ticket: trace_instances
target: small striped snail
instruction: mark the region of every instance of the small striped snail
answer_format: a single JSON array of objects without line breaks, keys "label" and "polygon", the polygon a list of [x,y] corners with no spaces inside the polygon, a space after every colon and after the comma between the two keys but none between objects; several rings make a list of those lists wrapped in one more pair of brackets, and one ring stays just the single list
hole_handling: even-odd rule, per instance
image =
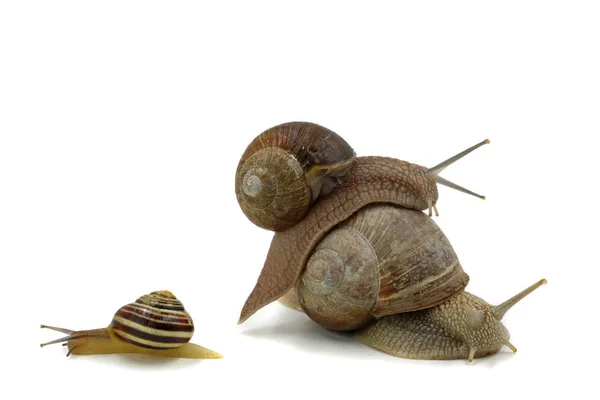
[{"label": "small striped snail", "polygon": [[[343,331],[356,331],[359,341],[398,357],[422,359],[472,359],[497,352],[504,344],[516,352],[509,340],[508,332],[500,321],[510,307],[546,281],[540,281],[496,308],[464,290],[469,280],[447,238],[431,218],[420,211],[435,209],[438,196],[436,182],[484,198],[437,176],[442,169],[489,141],[485,140],[431,169],[395,159],[380,157],[354,157],[344,166],[342,175],[335,167],[337,177],[328,194],[317,199],[298,222],[284,230],[275,232],[265,264],[255,287],[243,307],[239,323],[243,322],[263,306],[279,298],[292,307],[301,309],[314,321],[329,329]],[[245,181],[254,179],[253,188],[262,189],[259,180],[245,174],[242,180],[239,173],[245,169],[240,165],[235,182],[242,183],[237,199],[245,212],[239,193],[247,189]],[[265,141],[260,136],[256,139],[266,151],[268,144],[288,142],[288,138]],[[291,124],[301,131],[306,123],[283,124],[287,128],[279,131],[279,135],[289,135]],[[253,166],[254,170],[271,168]],[[334,159],[333,166],[341,165]],[[329,165],[319,169],[330,170]],[[300,148],[311,147],[305,143]]]},{"label": "small striped snail", "polygon": [[41,325],[41,327],[65,333],[69,336],[41,344],[41,347],[52,344],[66,342],[62,345],[68,346],[67,357],[71,354],[80,355],[100,354],[133,353],[175,358],[201,358],[205,359],[222,358],[220,354],[198,345],[189,342],[194,332],[193,321],[181,302],[169,291],[156,291],[138,298],[135,302],[121,307],[115,314],[109,326],[105,328],[77,331],[49,326]]}]

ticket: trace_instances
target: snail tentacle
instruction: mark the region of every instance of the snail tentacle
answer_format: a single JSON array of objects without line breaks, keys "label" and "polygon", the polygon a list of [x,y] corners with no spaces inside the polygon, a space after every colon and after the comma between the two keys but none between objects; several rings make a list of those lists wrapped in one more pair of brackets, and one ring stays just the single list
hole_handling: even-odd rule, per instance
[{"label": "snail tentacle", "polygon": [[[438,174],[450,165],[454,163],[473,151],[486,144],[490,143],[489,138],[459,153],[452,157],[427,170],[427,175],[435,177],[436,182],[440,184],[462,192],[479,198],[485,201],[485,196],[476,193],[443,178]],[[431,209],[430,211],[430,217],[431,215]],[[437,210],[436,215],[437,217]]]}]

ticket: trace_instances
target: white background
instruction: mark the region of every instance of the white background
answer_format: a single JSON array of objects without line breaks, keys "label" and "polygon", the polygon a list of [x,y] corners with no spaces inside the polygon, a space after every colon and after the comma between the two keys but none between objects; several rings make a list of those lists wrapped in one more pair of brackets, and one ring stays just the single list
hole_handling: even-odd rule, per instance
[{"label": "white background", "polygon": [[[161,2],[5,1],[0,4],[0,262],[3,305],[2,330],[2,397],[97,398],[257,398],[416,398],[510,398],[555,395],[597,399],[597,338],[598,232],[597,139],[600,129],[600,14],[597,2],[566,1],[338,2]],[[301,314],[272,303],[241,326],[235,325],[242,305],[258,277],[272,234],[254,227],[240,211],[234,196],[234,173],[240,154],[256,135],[274,125],[291,120],[315,121],[341,134],[360,155],[387,155],[430,166],[487,137],[492,142],[445,171],[443,176],[487,196],[486,202],[441,187],[437,222],[448,236],[472,280],[468,290],[496,304],[543,277],[550,282],[513,309],[504,319],[519,353],[502,352],[469,365],[466,361],[412,361],[394,358],[356,343],[351,337],[326,331]],[[171,290],[182,300],[196,321],[195,342],[225,354],[223,360],[168,360],[122,356],[66,356],[60,345],[41,349],[37,345],[61,334],[38,329],[41,323],[80,329],[106,326],[117,308],[158,288]]]}]

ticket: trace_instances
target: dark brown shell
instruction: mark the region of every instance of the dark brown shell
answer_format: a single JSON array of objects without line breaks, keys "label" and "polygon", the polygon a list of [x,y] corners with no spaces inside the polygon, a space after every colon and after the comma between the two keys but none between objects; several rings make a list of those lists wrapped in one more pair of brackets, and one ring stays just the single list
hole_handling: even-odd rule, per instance
[{"label": "dark brown shell", "polygon": [[309,259],[307,265],[296,286],[299,300],[307,315],[320,324],[330,329],[341,330],[353,330],[361,327],[375,317],[423,309],[439,304],[463,289],[468,282],[468,277],[464,272],[455,253],[446,237],[433,220],[421,212],[390,205],[377,204],[365,207],[331,231],[321,240]]},{"label": "dark brown shell", "polygon": [[291,227],[304,217],[311,203],[320,196],[329,193],[346,172],[348,167],[355,157],[355,153],[345,140],[332,131],[316,124],[304,122],[292,122],[276,126],[260,134],[248,147],[241,158],[236,173],[236,196],[242,210],[251,221],[258,226],[269,230],[280,231]]}]

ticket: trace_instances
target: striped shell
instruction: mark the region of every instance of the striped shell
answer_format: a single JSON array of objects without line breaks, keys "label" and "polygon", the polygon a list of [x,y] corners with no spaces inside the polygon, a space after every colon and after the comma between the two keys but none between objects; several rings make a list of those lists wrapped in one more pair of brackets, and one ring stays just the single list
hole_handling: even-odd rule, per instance
[{"label": "striped shell", "polygon": [[133,303],[128,304],[122,307],[115,313],[110,326],[112,333],[120,340],[140,347],[159,350],[176,348],[190,341],[194,331],[193,321],[181,302],[170,291],[156,291],[139,298]]},{"label": "striped shell", "polygon": [[334,132],[317,124],[305,122],[290,122],[273,127],[260,134],[247,148],[240,160],[236,173],[235,189],[238,202],[245,215],[258,227],[275,231],[282,231],[294,225],[304,217],[313,201],[320,197],[329,193],[346,173],[355,156],[354,151],[345,140]]}]

